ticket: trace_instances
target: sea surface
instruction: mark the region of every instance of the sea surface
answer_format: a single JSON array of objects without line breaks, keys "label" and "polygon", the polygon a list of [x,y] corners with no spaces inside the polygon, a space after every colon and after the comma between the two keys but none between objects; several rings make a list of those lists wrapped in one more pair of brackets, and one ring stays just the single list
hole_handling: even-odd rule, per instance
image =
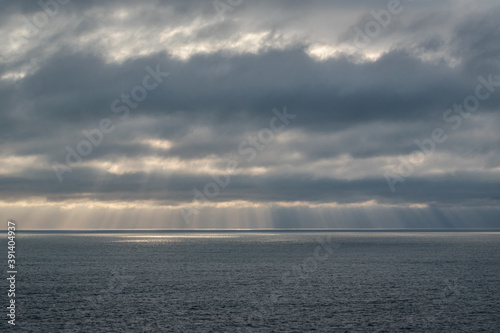
[{"label": "sea surface", "polygon": [[[16,330],[22,332],[500,332],[500,233],[486,232],[197,232],[85,233],[25,233],[17,235]],[[7,327],[7,319],[4,314],[3,328]],[[8,289],[4,278],[4,290]]]}]

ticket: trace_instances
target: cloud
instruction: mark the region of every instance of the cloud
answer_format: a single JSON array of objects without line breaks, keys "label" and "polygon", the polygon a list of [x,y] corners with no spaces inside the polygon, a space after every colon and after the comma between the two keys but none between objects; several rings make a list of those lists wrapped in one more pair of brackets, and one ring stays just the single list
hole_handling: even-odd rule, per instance
[{"label": "cloud", "polygon": [[[171,208],[178,216],[180,207],[192,205],[194,187],[202,189],[215,175],[231,177],[231,183],[210,203],[216,211],[240,201],[261,206],[280,205],[292,215],[320,204],[355,205],[369,202],[403,208],[415,205],[452,209],[459,207],[491,207],[498,205],[500,108],[498,26],[499,5],[488,1],[472,9],[459,0],[436,4],[426,1],[402,2],[403,9],[364,49],[353,46],[353,27],[363,27],[374,18],[371,11],[385,10],[388,1],[372,2],[369,7],[359,1],[325,2],[246,2],[220,18],[212,4],[189,1],[162,2],[94,1],[62,3],[52,16],[36,3],[6,1],[0,25],[5,46],[0,59],[0,163],[0,200],[5,203],[40,202],[63,205],[83,199],[96,205],[145,203],[151,209]],[[284,108],[297,117],[249,162],[239,151],[238,146],[269,126],[273,108]],[[401,159],[409,160],[421,141],[431,137],[435,129],[440,127],[448,138],[414,166],[415,170],[392,194],[383,175],[389,171],[397,174]],[[130,107],[124,120],[111,105],[127,106],[123,97],[142,84],[148,68],[158,68],[170,74],[135,107]],[[114,127],[81,163],[66,164],[68,148],[76,151],[79,142],[87,139],[83,132],[97,129],[102,119],[108,119]],[[481,91],[490,93],[472,117],[446,112],[475,93],[481,77],[494,83]],[[71,168],[60,183],[53,167],[54,161]],[[227,160],[237,160],[241,168],[238,174],[226,171]],[[36,17],[47,16],[47,22],[29,33],[29,23],[36,24]],[[458,129],[453,128],[454,123],[449,116],[461,117]],[[290,203],[302,203],[291,208]]]}]

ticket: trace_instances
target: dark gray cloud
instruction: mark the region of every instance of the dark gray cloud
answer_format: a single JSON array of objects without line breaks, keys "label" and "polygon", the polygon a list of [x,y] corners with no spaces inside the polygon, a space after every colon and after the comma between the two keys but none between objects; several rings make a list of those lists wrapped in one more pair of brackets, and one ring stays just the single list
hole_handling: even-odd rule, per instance
[{"label": "dark gray cloud", "polygon": [[[270,202],[297,202],[324,203],[335,202],[343,204],[361,203],[373,200],[381,204],[420,204],[444,206],[486,206],[497,207],[500,200],[499,180],[492,181],[490,177],[480,174],[460,172],[452,175],[419,177],[408,178],[395,194],[387,190],[387,185],[383,177],[348,180],[316,178],[308,174],[296,174],[292,177],[280,174],[267,176],[212,175],[222,181],[230,180],[230,186],[222,190],[218,196],[209,200],[215,202],[224,202],[234,200],[252,201],[261,203]],[[205,184],[214,183],[214,178],[203,175],[199,176],[179,173],[169,176],[157,173],[131,173],[120,175],[112,175],[86,168],[75,170],[79,177],[70,177],[60,184],[52,180],[49,172],[35,174],[30,180],[23,177],[1,178],[3,186],[0,195],[3,200],[22,199],[28,194],[34,196],[46,196],[49,201],[78,200],[86,197],[100,201],[118,201],[133,202],[139,200],[153,200],[165,204],[176,205],[192,201],[194,187],[203,192]]]},{"label": "dark gray cloud", "polygon": [[[168,2],[96,1],[75,1],[58,7],[58,11],[26,38],[26,21],[45,14],[37,2],[4,2],[0,25],[6,43],[0,59],[0,200],[13,203],[36,198],[59,203],[83,200],[102,202],[128,202],[148,201],[158,206],[191,204],[194,188],[202,188],[212,179],[209,174],[224,174],[226,161],[236,158],[243,169],[211,203],[243,201],[257,203],[359,204],[370,200],[381,205],[426,205],[430,207],[489,207],[498,205],[500,104],[499,5],[486,1],[472,11],[453,0],[435,4],[425,1],[402,2],[404,9],[363,49],[353,47],[353,27],[363,27],[374,18],[370,10],[383,11],[388,2],[340,1],[301,2],[245,2],[220,16],[211,2],[179,1]],[[74,150],[85,137],[82,131],[98,128],[101,119],[109,118],[114,127],[81,163],[74,163],[60,183],[52,167],[54,161],[66,165],[67,146]],[[250,161],[238,149],[270,124],[273,108],[284,109],[297,117],[270,143]],[[407,161],[420,143],[430,139],[435,128],[442,129],[447,139],[433,145],[431,153],[414,165],[414,169],[391,193],[385,174],[400,175],[400,157]],[[123,95],[144,84],[149,67],[170,73],[136,108],[125,105]],[[480,101],[478,111],[471,115],[447,110],[476,94],[482,79],[494,82],[481,90],[489,95]],[[128,116],[123,121],[111,105],[128,108]],[[23,37],[19,46],[11,36]]]}]

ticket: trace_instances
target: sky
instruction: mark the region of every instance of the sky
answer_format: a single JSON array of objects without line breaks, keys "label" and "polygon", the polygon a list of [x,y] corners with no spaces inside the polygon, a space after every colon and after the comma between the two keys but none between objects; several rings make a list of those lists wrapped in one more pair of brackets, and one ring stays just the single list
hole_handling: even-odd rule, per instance
[{"label": "sky", "polygon": [[179,1],[3,1],[0,7],[0,219],[15,219],[21,229],[275,228],[500,228],[500,4],[496,1],[429,0],[341,1],[257,1],[253,0]]}]

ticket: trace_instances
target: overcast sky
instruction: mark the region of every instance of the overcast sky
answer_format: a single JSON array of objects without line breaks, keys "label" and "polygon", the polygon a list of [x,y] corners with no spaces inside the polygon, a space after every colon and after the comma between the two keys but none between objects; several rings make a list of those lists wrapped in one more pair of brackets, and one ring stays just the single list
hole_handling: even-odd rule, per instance
[{"label": "overcast sky", "polygon": [[0,2],[0,217],[16,219],[21,228],[164,228],[343,227],[500,227],[500,6],[497,1],[297,1],[222,0],[218,1],[4,1]]}]

